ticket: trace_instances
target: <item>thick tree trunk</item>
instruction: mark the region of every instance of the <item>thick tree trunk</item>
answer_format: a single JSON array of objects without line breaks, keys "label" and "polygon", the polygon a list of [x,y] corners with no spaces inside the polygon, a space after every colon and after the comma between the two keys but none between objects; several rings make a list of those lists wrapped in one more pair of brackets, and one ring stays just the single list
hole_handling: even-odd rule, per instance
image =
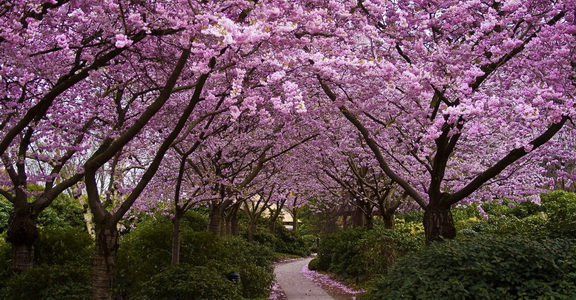
[{"label": "thick tree trunk", "polygon": [[7,240],[12,246],[13,252],[12,265],[11,267],[12,271],[18,273],[27,271],[33,267],[34,255],[34,245],[39,235],[39,231],[36,224],[37,216],[32,205],[28,204],[15,208],[10,221],[7,236]]},{"label": "thick tree trunk", "polygon": [[387,229],[394,230],[395,228],[395,217],[394,213],[383,212],[382,215],[384,226]]},{"label": "thick tree trunk", "polygon": [[426,209],[424,215],[424,225],[426,240],[426,244],[430,244],[431,242],[436,241],[447,239],[453,239],[456,235],[456,231],[452,214],[449,207],[445,207],[437,205],[430,204]]},{"label": "thick tree trunk", "polygon": [[173,225],[172,242],[171,264],[175,265],[179,264],[180,259],[181,239],[180,232],[181,216],[175,215],[173,220],[172,221]]},{"label": "thick tree trunk", "polygon": [[119,232],[115,224],[96,224],[96,256],[94,261],[93,272],[92,295],[92,300],[112,300],[114,265],[119,244]]}]

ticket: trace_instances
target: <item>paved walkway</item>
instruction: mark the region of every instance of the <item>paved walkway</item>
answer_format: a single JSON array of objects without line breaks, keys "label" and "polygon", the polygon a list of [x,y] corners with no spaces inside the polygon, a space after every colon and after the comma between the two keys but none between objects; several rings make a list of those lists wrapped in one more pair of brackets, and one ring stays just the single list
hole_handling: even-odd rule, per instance
[{"label": "paved walkway", "polygon": [[334,300],[334,298],[330,296],[319,286],[307,279],[301,272],[303,266],[308,264],[313,258],[307,258],[302,260],[293,261],[276,265],[274,272],[275,272],[277,282],[285,293],[288,299],[289,300]]}]

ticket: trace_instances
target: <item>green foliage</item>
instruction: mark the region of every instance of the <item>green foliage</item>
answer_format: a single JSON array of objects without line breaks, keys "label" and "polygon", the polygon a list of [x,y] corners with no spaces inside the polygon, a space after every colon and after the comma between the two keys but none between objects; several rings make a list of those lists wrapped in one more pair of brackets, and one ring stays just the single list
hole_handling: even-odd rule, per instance
[{"label": "green foliage", "polygon": [[385,272],[399,258],[409,252],[422,248],[424,243],[423,230],[420,225],[399,220],[397,230],[386,229],[380,224],[369,230],[358,228],[351,228],[323,237],[320,243],[318,258],[314,260],[313,267],[319,270],[335,273],[345,278],[353,278],[361,275],[369,278]]},{"label": "green foliage", "polygon": [[2,290],[6,282],[10,278],[11,274],[10,272],[10,268],[12,261],[12,256],[11,245],[5,240],[6,236],[6,232],[0,235],[0,291]]},{"label": "green foliage", "polygon": [[[553,237],[576,238],[576,194],[562,191],[555,191],[541,195],[542,205],[527,201],[518,203],[505,200],[498,202],[481,204],[488,217],[488,221],[482,220],[477,211],[477,205],[453,210],[456,225],[461,236],[472,236],[480,234],[493,234],[502,236],[521,235],[539,239],[547,237]],[[466,221],[461,216],[470,217]],[[472,212],[466,215],[462,211]],[[476,215],[470,214],[476,211]]]},{"label": "green foliage", "polygon": [[205,231],[208,225],[208,215],[195,210],[188,210],[184,215],[182,219],[183,228],[184,227],[190,229],[194,231]]},{"label": "green foliage", "polygon": [[302,237],[295,231],[286,229],[284,226],[281,226],[276,229],[276,236],[277,238],[275,246],[275,250],[276,252],[293,254],[302,256],[306,256],[310,255],[310,247]]},{"label": "green foliage", "polygon": [[12,277],[6,282],[6,286],[3,295],[5,299],[20,299],[24,300],[35,299],[51,300],[70,299],[89,299],[91,287],[91,271],[90,264],[80,266],[72,264],[47,264],[37,266],[26,272]]},{"label": "green foliage", "polygon": [[80,227],[61,227],[53,224],[42,229],[35,247],[35,266],[30,270],[21,274],[13,274],[9,271],[11,255],[11,245],[3,241],[0,245],[0,257],[2,272],[0,285],[2,289],[0,298],[7,299],[86,299],[90,298],[91,280],[91,267],[93,259],[93,239]]},{"label": "green foliage", "polygon": [[308,266],[309,270],[318,270],[318,266],[319,260],[317,257],[313,259],[309,262]]},{"label": "green foliage", "polygon": [[284,226],[280,225],[276,227],[276,233],[272,234],[265,230],[260,230],[254,233],[254,241],[258,243],[274,249],[275,252],[296,255],[301,257],[310,255],[310,246],[305,239],[296,232],[292,230],[286,229]]},{"label": "green foliage", "polygon": [[380,225],[371,230],[366,232],[359,243],[361,252],[366,270],[369,274],[383,274],[390,267],[401,257],[410,252],[421,249],[424,245],[424,239],[422,235],[415,235],[410,232],[403,232],[400,230],[394,230],[386,229]]},{"label": "green foliage", "polygon": [[419,252],[406,255],[378,282],[371,294],[373,299],[571,299],[576,293],[576,248],[575,241],[558,239],[537,241],[526,237],[504,237],[482,236],[481,237],[436,243]]},{"label": "green foliage", "polygon": [[[61,226],[59,227],[74,226],[83,227],[85,223],[84,222],[83,215],[84,209],[77,199],[70,197],[64,193],[62,193],[54,199],[50,206],[46,208],[39,214],[37,223],[40,228],[48,226]],[[4,197],[0,196],[0,233],[5,232],[8,228],[8,223],[13,210],[13,205]],[[29,190],[34,191],[41,191],[40,187],[36,186],[29,186]],[[29,199],[34,201],[34,196]]]},{"label": "green foliage", "polygon": [[324,271],[336,273],[342,276],[351,278],[357,276],[365,271],[363,263],[363,258],[360,251],[359,242],[363,237],[366,230],[358,227],[342,230],[334,234],[327,235],[320,240],[318,255],[318,269]]},{"label": "green foliage", "polygon": [[35,263],[40,264],[52,264],[56,265],[73,264],[91,264],[94,254],[94,242],[90,235],[82,228],[78,227],[70,227],[48,226],[42,230],[35,248]]},{"label": "green foliage", "polygon": [[70,226],[85,227],[85,224],[83,216],[84,209],[77,199],[72,198],[63,193],[58,196],[52,203],[52,204],[41,212],[38,217],[38,227],[55,226],[63,227]]},{"label": "green foliage", "polygon": [[[218,237],[208,232],[196,232],[185,226],[181,231],[181,253],[180,264],[189,268],[178,268],[170,265],[171,257],[171,242],[172,224],[166,217],[140,223],[138,227],[122,238],[117,260],[116,293],[138,298],[144,295],[150,299],[175,292],[185,294],[203,288],[213,288],[209,284],[202,281],[197,284],[193,283],[188,284],[178,283],[180,279],[170,282],[170,275],[176,275],[184,281],[202,275],[211,276],[210,278],[224,278],[229,272],[238,272],[242,278],[238,293],[244,297],[253,298],[266,296],[273,279],[272,263],[275,257],[274,252],[266,246],[256,243],[249,243],[242,239],[229,237],[225,238]],[[229,287],[229,282],[218,279],[213,282],[219,285],[215,290]],[[207,297],[201,299],[225,299],[220,297],[214,298]],[[236,293],[229,296],[235,298]],[[222,294],[224,298],[228,294]]]},{"label": "green foliage", "polygon": [[302,235],[301,237],[305,245],[308,249],[308,254],[317,252],[317,238],[319,237],[312,235]]},{"label": "green foliage", "polygon": [[6,232],[8,230],[9,220],[11,214],[13,210],[13,205],[7,200],[4,197],[0,196],[0,233]]},{"label": "green foliage", "polygon": [[226,279],[225,275],[210,267],[181,264],[167,267],[161,272],[152,276],[138,293],[136,299],[165,300],[178,300],[213,299],[234,300],[240,298],[240,287]]},{"label": "green foliage", "polygon": [[576,193],[570,193],[562,191],[556,191],[542,195],[542,204],[544,211],[548,217],[549,221],[548,228],[552,236],[559,236],[572,238],[576,238]]}]

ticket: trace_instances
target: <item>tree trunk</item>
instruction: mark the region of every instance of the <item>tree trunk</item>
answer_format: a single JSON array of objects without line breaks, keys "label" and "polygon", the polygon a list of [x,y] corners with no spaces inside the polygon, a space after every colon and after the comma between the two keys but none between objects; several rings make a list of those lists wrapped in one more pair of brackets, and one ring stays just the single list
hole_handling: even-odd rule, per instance
[{"label": "tree trunk", "polygon": [[382,212],[382,216],[384,224],[384,227],[387,229],[394,230],[395,228],[395,217],[394,213]]},{"label": "tree trunk", "polygon": [[171,262],[174,266],[175,265],[179,264],[180,256],[181,241],[180,237],[180,232],[181,216],[177,215],[175,215],[173,220],[172,221],[173,225],[172,242],[172,251]]},{"label": "tree trunk", "polygon": [[270,233],[273,234],[275,233],[276,229],[276,223],[275,219],[271,218],[268,223],[268,228]]},{"label": "tree trunk", "polygon": [[7,235],[7,241],[12,244],[13,256],[11,270],[18,273],[25,272],[33,267],[34,255],[34,245],[38,237],[39,233],[36,223],[37,215],[32,205],[28,204],[21,207],[16,207],[11,218]]},{"label": "tree trunk", "polygon": [[237,211],[233,214],[231,221],[231,232],[232,236],[238,236],[239,234],[239,221]]},{"label": "tree trunk", "polygon": [[212,205],[210,210],[209,217],[208,231],[212,232],[216,235],[221,235],[222,211],[221,206],[221,205]]},{"label": "tree trunk", "polygon": [[225,224],[224,230],[223,236],[228,236],[232,235],[232,223],[231,216],[227,216],[225,219],[224,226]]},{"label": "tree trunk", "polygon": [[292,212],[293,222],[293,231],[296,232],[299,230],[298,213],[297,209],[295,207]]},{"label": "tree trunk", "polygon": [[456,235],[456,231],[452,214],[451,215],[450,207],[445,207],[438,205],[434,205],[430,204],[426,209],[424,215],[424,225],[426,240],[427,245],[434,241],[438,241],[446,239],[453,239]]},{"label": "tree trunk", "polygon": [[364,226],[364,213],[363,213],[361,208],[357,205],[355,210],[354,210],[352,218],[353,218],[352,221],[354,227],[360,227]]},{"label": "tree trunk", "polygon": [[119,245],[119,232],[115,225],[116,224],[101,224],[96,223],[96,256],[94,261],[92,291],[92,299],[97,300],[112,300],[112,295],[113,287],[112,283],[116,256]]},{"label": "tree trunk", "polygon": [[366,214],[368,215],[364,215],[365,222],[364,225],[367,230],[373,229],[374,224],[373,222],[373,218],[371,214]]},{"label": "tree trunk", "polygon": [[254,241],[254,234],[255,234],[257,229],[256,222],[255,220],[251,219],[249,220],[248,231],[248,241],[250,242]]}]

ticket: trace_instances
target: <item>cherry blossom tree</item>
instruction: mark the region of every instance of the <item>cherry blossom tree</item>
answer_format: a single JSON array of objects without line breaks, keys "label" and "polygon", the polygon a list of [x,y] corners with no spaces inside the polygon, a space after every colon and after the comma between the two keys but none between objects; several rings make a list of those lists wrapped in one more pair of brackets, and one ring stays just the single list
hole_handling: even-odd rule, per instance
[{"label": "cherry blossom tree", "polygon": [[[553,150],[559,144],[550,142],[559,131],[572,130],[569,119],[574,116],[574,2],[570,1],[503,1],[394,1],[360,1],[355,8],[355,17],[344,18],[331,14],[339,29],[316,37],[302,52],[302,56],[308,55],[311,71],[305,76],[315,76],[325,95],[363,137],[385,174],[404,189],[425,211],[424,224],[428,242],[444,238],[453,238],[456,234],[449,207],[459,202],[503,196],[538,192],[532,188],[544,182],[539,165],[528,162]],[[532,183],[514,186],[514,180],[522,176]]]}]

